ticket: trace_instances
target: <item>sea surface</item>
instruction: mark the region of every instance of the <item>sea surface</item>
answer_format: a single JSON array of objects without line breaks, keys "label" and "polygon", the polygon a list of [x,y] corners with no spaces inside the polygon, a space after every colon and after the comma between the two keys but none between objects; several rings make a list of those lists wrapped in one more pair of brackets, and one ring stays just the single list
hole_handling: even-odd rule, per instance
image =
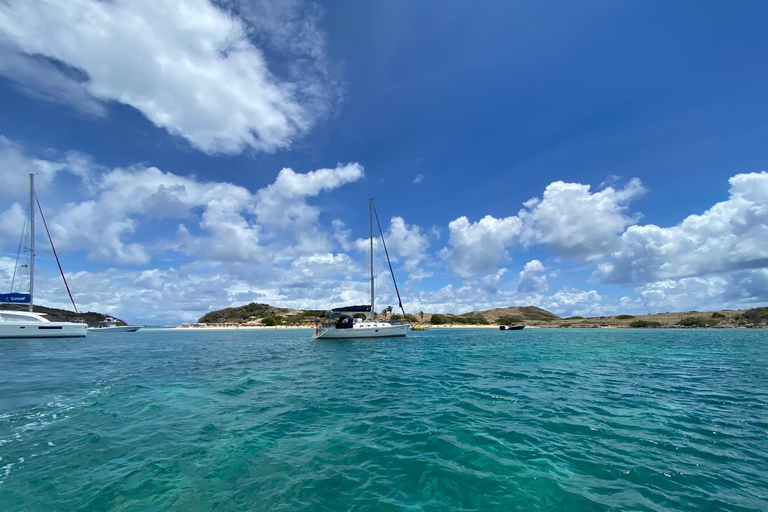
[{"label": "sea surface", "polygon": [[509,332],[475,329],[431,330],[400,339],[312,342],[310,330],[275,329],[228,331],[144,330],[132,334],[95,333],[82,340],[0,341],[0,511],[379,511],[600,510],[665,511],[768,510],[768,330],[672,330],[532,329]]}]

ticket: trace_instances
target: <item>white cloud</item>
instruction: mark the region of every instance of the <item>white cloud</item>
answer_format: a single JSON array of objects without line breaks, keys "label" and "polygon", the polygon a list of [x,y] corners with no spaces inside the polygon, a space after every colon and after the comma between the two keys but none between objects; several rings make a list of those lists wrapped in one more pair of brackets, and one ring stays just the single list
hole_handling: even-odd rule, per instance
[{"label": "white cloud", "polygon": [[522,227],[522,223],[519,218],[513,216],[501,219],[497,219],[491,216],[487,216],[475,223],[470,223],[467,217],[463,216],[449,223],[449,247],[444,248],[441,252],[441,256],[447,261],[451,270],[458,276],[466,279],[495,273],[500,263],[511,258],[506,249],[514,242]]},{"label": "white cloud", "polygon": [[676,280],[668,279],[646,284],[636,289],[645,307],[651,311],[686,311],[690,310],[713,311],[724,309],[741,309],[762,306],[768,301],[768,269],[758,269],[734,272],[734,274],[684,278]]},{"label": "white cloud", "polygon": [[[273,183],[253,194],[243,187],[223,182],[208,182],[164,172],[154,167],[136,166],[109,170],[94,165],[87,156],[71,152],[56,162],[27,157],[20,146],[3,138],[0,142],[0,159],[12,163],[16,173],[0,173],[3,184],[20,191],[22,200],[26,198],[26,176],[18,173],[18,169],[34,168],[43,169],[38,183],[54,187],[60,173],[66,172],[81,178],[80,197],[63,204],[44,204],[53,236],[58,248],[63,251],[85,251],[89,259],[107,263],[147,265],[154,256],[173,250],[189,255],[222,262],[257,262],[265,264],[275,261],[290,261],[298,256],[328,251],[334,244],[333,238],[321,230],[318,223],[319,209],[307,203],[307,198],[332,190],[363,177],[362,166],[354,163],[331,169],[322,169],[303,174],[284,168]],[[180,220],[176,235],[168,231],[159,236],[152,227],[156,222]],[[18,205],[4,214],[18,219]],[[4,243],[13,242],[7,234],[3,236]],[[44,193],[55,201],[60,196]]]},{"label": "white cloud", "polygon": [[[422,233],[420,227],[415,225],[408,225],[402,217],[391,217],[390,226],[384,235],[388,252],[397,278],[403,277],[398,273],[397,265],[401,264],[407,275],[409,285],[431,276],[433,272],[425,270],[424,265],[427,258],[427,250],[430,244],[427,235]],[[344,250],[354,250],[359,253],[369,254],[371,240],[368,238],[359,238],[350,243],[349,237],[350,232],[343,229],[343,222],[334,220],[335,236]],[[379,237],[375,235],[373,240],[375,264],[375,269],[385,269],[388,277],[389,271],[385,253]],[[388,286],[388,278],[381,281],[383,285]]]},{"label": "white cloud", "polygon": [[[324,37],[317,25],[319,14],[298,10],[295,4],[286,4],[281,15],[256,17],[242,8],[243,17],[237,17],[213,5],[209,0],[116,0],[108,2],[96,0],[13,0],[0,4],[0,44],[12,50],[1,52],[0,71],[24,88],[53,101],[69,103],[95,116],[105,113],[99,102],[115,101],[136,108],[154,124],[184,138],[205,152],[235,154],[247,149],[269,152],[287,146],[329,110],[338,92],[326,62]],[[271,42],[286,62],[278,76],[267,63],[264,53],[251,42],[257,40]]]},{"label": "white cloud", "polygon": [[285,168],[280,171],[275,182],[257,193],[258,204],[255,211],[261,224],[283,228],[300,227],[315,222],[319,214],[319,209],[308,205],[303,199],[316,196],[323,191],[332,190],[344,185],[358,180],[363,177],[363,167],[355,162],[345,165],[339,164],[335,169],[321,169],[304,174],[297,173],[289,168]]},{"label": "white cloud", "polygon": [[568,287],[565,287],[550,296],[542,298],[539,306],[563,317],[572,316],[596,316],[610,314],[616,311],[616,304],[612,304],[607,297],[602,295],[595,290],[586,291]]},{"label": "white cloud", "polygon": [[53,178],[56,173],[66,168],[66,161],[55,162],[28,157],[21,145],[0,135],[0,197],[6,197],[17,198],[28,186],[28,174],[33,171],[36,175],[35,180],[37,189],[44,190]]},{"label": "white cloud", "polygon": [[525,264],[524,269],[519,273],[519,277],[517,287],[518,292],[523,293],[543,293],[548,291],[547,275],[538,275],[545,271],[545,268],[539,260],[534,259]]},{"label": "white cloud", "polygon": [[730,199],[716,204],[701,215],[692,215],[683,220],[679,225],[667,228],[651,225],[629,227],[620,239],[620,246],[611,255],[609,261],[600,264],[593,277],[595,281],[603,283],[648,283],[663,280],[707,275],[753,268],[764,268],[768,265],[768,200],[768,172],[735,175],[730,180]]},{"label": "white cloud", "polygon": [[0,241],[6,241],[10,244],[14,237],[18,240],[21,235],[21,227],[25,225],[28,217],[28,209],[22,206],[18,203],[13,203],[8,210],[0,213]]},{"label": "white cloud", "polygon": [[424,176],[421,174],[417,174],[413,180],[414,185],[415,184],[418,184],[422,182],[424,180]]},{"label": "white cloud", "polygon": [[495,294],[499,292],[499,283],[503,277],[508,271],[508,268],[499,268],[496,273],[484,276],[478,279],[477,283],[482,290],[489,294]]},{"label": "white cloud", "polygon": [[288,232],[295,238],[297,253],[287,252],[282,256],[289,258],[312,252],[325,252],[331,250],[335,239],[320,230],[317,224],[320,213],[320,209],[307,203],[307,198],[316,196],[322,192],[336,189],[348,183],[354,182],[364,177],[363,168],[359,163],[341,164],[332,169],[321,169],[303,174],[294,172],[291,168],[282,168],[274,183],[256,192],[254,211],[260,225],[280,233],[280,238],[284,239]]},{"label": "white cloud", "polygon": [[590,193],[590,186],[576,183],[554,182],[547,186],[542,199],[534,198],[524,204],[525,208],[518,214],[523,223],[523,227],[520,237],[522,243],[527,246],[542,244],[546,246],[559,256],[566,258],[588,258],[603,255],[619,245],[619,237],[626,227],[637,222],[638,216],[629,217],[625,213],[627,203],[645,191],[639,179],[633,178],[624,189],[607,188],[595,193]]},{"label": "white cloud", "polygon": [[50,61],[42,57],[26,55],[12,46],[8,46],[0,40],[0,74],[11,80],[18,88],[32,96],[56,103],[73,106],[81,112],[96,117],[105,117],[106,109],[103,104],[89,93],[85,82],[65,73]]},{"label": "white cloud", "polygon": [[421,233],[419,227],[414,225],[408,226],[402,217],[393,217],[386,237],[389,253],[396,261],[403,260],[405,270],[410,274],[418,272],[419,266],[426,258],[426,254],[429,244],[427,236]]},{"label": "white cloud", "polygon": [[339,219],[334,219],[332,222],[333,232],[333,236],[336,241],[344,251],[348,251],[354,249],[354,242],[351,241],[351,230],[347,229],[345,223]]}]

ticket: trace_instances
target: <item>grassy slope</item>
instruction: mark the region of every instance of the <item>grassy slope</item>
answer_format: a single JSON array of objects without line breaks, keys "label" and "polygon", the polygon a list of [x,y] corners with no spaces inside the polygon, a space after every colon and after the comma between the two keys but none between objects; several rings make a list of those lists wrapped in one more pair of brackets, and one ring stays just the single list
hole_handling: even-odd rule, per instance
[{"label": "grassy slope", "polygon": [[[498,324],[501,317],[518,319],[531,327],[630,327],[639,320],[656,323],[663,327],[676,326],[686,319],[696,319],[701,325],[713,327],[768,327],[768,308],[757,308],[750,310],[725,310],[717,312],[691,312],[665,313],[650,315],[623,315],[587,318],[572,318],[564,319],[543,309],[531,306],[521,307],[499,308],[468,313],[461,315],[443,315],[450,321],[452,317],[459,319],[454,323],[460,323],[461,318],[474,317],[482,317],[491,325]],[[203,316],[199,321],[205,323],[238,323],[255,322],[262,318],[273,317],[280,319],[288,319],[290,324],[301,318],[309,322],[321,312],[277,308],[264,304],[252,303],[244,306],[213,311]],[[434,314],[424,312],[423,316],[418,312],[413,312],[414,317],[428,324]]]}]

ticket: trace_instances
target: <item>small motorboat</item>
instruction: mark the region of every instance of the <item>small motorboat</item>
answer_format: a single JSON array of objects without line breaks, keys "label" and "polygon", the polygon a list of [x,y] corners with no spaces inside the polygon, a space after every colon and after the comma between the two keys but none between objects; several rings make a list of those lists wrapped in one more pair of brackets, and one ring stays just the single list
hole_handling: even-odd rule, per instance
[{"label": "small motorboat", "polygon": [[140,329],[142,326],[126,325],[119,325],[118,320],[112,317],[106,317],[105,320],[100,321],[98,326],[94,327],[88,327],[88,332],[134,332]]},{"label": "small motorboat", "polygon": [[525,326],[524,324],[510,324],[506,325],[501,325],[499,326],[499,330],[522,330],[526,327]]}]

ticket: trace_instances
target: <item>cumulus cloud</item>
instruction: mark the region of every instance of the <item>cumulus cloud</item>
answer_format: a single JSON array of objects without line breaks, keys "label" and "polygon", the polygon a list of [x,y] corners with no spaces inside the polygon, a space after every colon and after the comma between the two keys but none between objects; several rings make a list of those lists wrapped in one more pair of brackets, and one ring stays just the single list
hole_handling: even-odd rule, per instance
[{"label": "cumulus cloud", "polygon": [[543,293],[548,291],[547,275],[541,275],[546,269],[539,260],[534,259],[528,262],[519,274],[517,289],[519,293]]},{"label": "cumulus cloud", "polygon": [[467,217],[463,216],[449,223],[449,247],[444,248],[441,252],[441,256],[446,260],[453,273],[462,278],[469,278],[488,275],[495,273],[500,263],[511,258],[506,249],[515,241],[523,225],[520,219],[514,216],[501,219],[495,218],[489,215],[475,223],[470,223]]},{"label": "cumulus cloud", "polygon": [[676,280],[668,279],[646,284],[637,288],[637,292],[646,308],[651,311],[669,311],[738,309],[755,307],[763,305],[768,301],[768,269],[763,268],[736,272],[724,275],[684,278]]},{"label": "cumulus cloud", "polygon": [[477,283],[480,288],[489,294],[495,294],[499,292],[499,284],[504,275],[507,274],[508,270],[507,268],[499,268],[496,273],[484,276],[478,279]]},{"label": "cumulus cloud", "polygon": [[[147,265],[154,256],[172,249],[180,253],[221,262],[257,262],[265,264],[280,260],[289,261],[303,255],[327,251],[333,238],[322,231],[318,224],[319,209],[307,203],[307,198],[332,190],[363,177],[362,167],[355,163],[303,173],[284,168],[272,184],[254,193],[238,185],[220,182],[209,182],[162,171],[156,168],[139,165],[126,168],[105,169],[92,164],[87,156],[68,154],[56,162],[27,157],[20,145],[0,138],[0,158],[13,163],[19,169],[34,167],[45,170],[39,181],[53,184],[60,173],[66,172],[82,178],[81,198],[57,205],[47,205],[49,224],[58,248],[63,251],[84,251],[88,258],[99,262],[132,265]],[[165,221],[178,221],[176,233],[165,232],[161,237],[150,231],[150,225]],[[0,179],[25,193],[26,176],[17,174],[0,174]],[[8,219],[20,217],[20,206],[16,205],[2,214]],[[293,245],[287,236],[275,237],[276,232],[293,234]]]},{"label": "cumulus cloud", "polygon": [[542,298],[539,306],[564,317],[577,315],[586,317],[610,314],[616,311],[616,304],[611,302],[607,297],[594,290],[587,291],[569,287],[564,287],[550,296]]},{"label": "cumulus cloud", "polygon": [[[273,151],[287,146],[330,109],[338,89],[326,62],[324,36],[318,26],[319,14],[296,8],[297,3],[286,3],[278,15],[257,17],[248,9],[224,11],[207,0],[116,0],[109,2],[94,0],[13,0],[0,4],[0,47],[8,49],[0,54],[0,72],[37,96],[72,105],[92,115],[104,115],[103,103],[113,101],[134,107],[153,123],[208,153],[236,154],[244,150]],[[269,66],[264,53],[252,41],[266,41],[282,52],[278,55],[287,63],[276,72]],[[249,4],[230,1],[230,7]],[[278,2],[259,2],[267,7]]]},{"label": "cumulus cloud", "polygon": [[[334,237],[327,235],[318,228],[317,221],[320,214],[320,209],[307,203],[306,198],[314,197],[324,191],[329,191],[363,178],[363,167],[357,163],[340,164],[335,168],[320,169],[303,174],[294,172],[291,168],[282,168],[274,183],[256,192],[254,211],[259,223],[274,230],[279,230],[281,238],[290,232],[297,242],[296,247],[301,253],[312,252],[325,252],[332,248]],[[294,253],[287,252],[283,255],[287,258],[296,257]]]},{"label": "cumulus cloud", "polygon": [[541,199],[534,198],[524,203],[525,208],[517,214],[524,224],[519,238],[525,246],[543,244],[560,256],[566,258],[588,258],[603,255],[618,246],[620,236],[628,225],[635,224],[639,217],[625,214],[628,202],[641,194],[645,191],[639,179],[634,178],[622,189],[607,188],[591,194],[589,185],[574,183],[554,182],[547,186]]},{"label": "cumulus cloud", "polygon": [[413,180],[414,185],[415,184],[418,184],[422,182],[424,180],[424,176],[421,174],[417,174]]},{"label": "cumulus cloud", "polygon": [[199,245],[196,252],[202,255],[224,259],[246,259],[256,254],[258,245],[258,228],[251,225],[245,217],[252,207],[253,195],[244,188],[226,183],[207,183],[165,172],[153,167],[135,166],[127,169],[117,168],[106,172],[93,180],[92,199],[65,204],[52,218],[50,224],[58,245],[66,250],[85,250],[92,260],[125,264],[147,264],[151,257],[148,248],[140,243],[124,241],[149,221],[167,219],[184,219],[193,216],[193,209],[202,209],[199,225],[211,236],[207,243]]},{"label": "cumulus cloud", "polygon": [[419,271],[419,266],[426,258],[426,254],[429,244],[427,236],[421,233],[419,227],[414,225],[408,226],[402,217],[393,217],[386,237],[388,248],[390,255],[397,261],[402,260],[406,271],[410,274],[418,274],[420,278],[427,277],[424,273]]},{"label": "cumulus cloud", "polygon": [[655,225],[631,226],[621,236],[619,245],[607,261],[599,265],[592,278],[598,283],[647,283],[685,277],[705,276],[711,274],[754,268],[764,268],[768,266],[768,247],[764,242],[768,237],[768,172],[737,174],[730,179],[729,199],[716,204],[701,215],[691,215],[676,226],[664,228]]},{"label": "cumulus cloud", "polygon": [[28,182],[27,176],[31,172],[35,173],[36,188],[42,190],[46,189],[56,173],[67,168],[66,156],[59,161],[52,161],[34,158],[27,155],[23,146],[0,135],[0,197],[17,197]]},{"label": "cumulus cloud", "polygon": [[280,171],[275,182],[257,193],[258,204],[255,210],[259,220],[262,224],[285,228],[296,226],[304,226],[315,221],[319,214],[319,209],[308,205],[303,199],[316,196],[321,192],[337,188],[345,184],[356,181],[363,177],[363,167],[356,163],[343,165],[339,164],[335,169],[321,169],[304,174],[297,173],[289,168],[285,168]]}]

